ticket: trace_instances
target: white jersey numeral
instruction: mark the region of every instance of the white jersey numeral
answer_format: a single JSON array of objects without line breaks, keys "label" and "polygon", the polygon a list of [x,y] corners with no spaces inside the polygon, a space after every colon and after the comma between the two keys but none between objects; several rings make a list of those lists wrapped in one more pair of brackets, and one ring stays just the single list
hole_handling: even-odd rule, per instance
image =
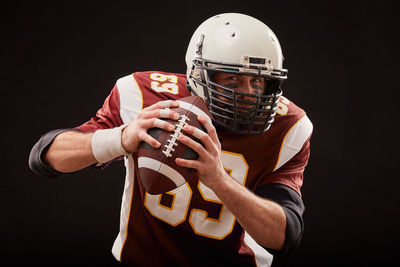
[{"label": "white jersey numeral", "polygon": [[151,72],[150,77],[153,81],[151,83],[151,88],[156,91],[160,93],[166,92],[169,93],[174,94],[178,94],[179,92],[179,88],[177,83],[178,81],[178,77],[174,75],[167,75],[159,73],[152,73]]},{"label": "white jersey numeral", "polygon": [[[207,211],[195,208],[190,209],[189,222],[196,234],[207,237],[217,239],[223,239],[232,232],[234,225],[236,219],[231,212],[219,199],[212,190],[199,181],[198,188],[204,200],[221,204],[221,210],[218,219],[208,217]],[[191,200],[192,192],[188,183],[167,193],[173,196],[173,200],[170,208],[160,204],[162,195],[151,195],[146,193],[145,200],[145,206],[153,216],[173,226],[176,226],[185,221],[189,212],[188,208]],[[222,159],[224,167],[236,181],[244,186],[248,171],[248,166],[243,155],[226,151],[222,151]]]}]

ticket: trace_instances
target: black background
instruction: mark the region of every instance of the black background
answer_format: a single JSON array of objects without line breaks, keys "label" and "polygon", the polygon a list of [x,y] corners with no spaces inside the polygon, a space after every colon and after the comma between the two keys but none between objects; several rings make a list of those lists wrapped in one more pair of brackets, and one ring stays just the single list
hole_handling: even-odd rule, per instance
[{"label": "black background", "polygon": [[215,14],[227,12],[246,13],[263,21],[273,29],[280,41],[285,58],[285,67],[289,69],[289,79],[284,85],[284,95],[306,110],[314,125],[311,157],[302,189],[306,210],[304,217],[306,225],[302,246],[295,256],[285,262],[291,265],[319,265],[336,264],[363,265],[392,262],[397,259],[399,232],[398,228],[399,202],[399,141],[397,130],[399,121],[397,67],[399,60],[399,4],[393,1],[247,1],[232,1],[66,1],[22,1],[2,2],[0,11],[1,91],[1,176],[0,201],[1,261],[16,264],[73,263],[117,265],[111,254],[112,243],[118,232],[120,207],[124,178],[123,162],[115,163],[102,172],[90,168],[56,180],[49,180],[35,175],[28,169],[28,157],[31,148],[41,135],[49,130],[76,126],[90,118],[101,105],[117,79],[135,71],[154,70],[186,72],[184,58],[187,45],[193,31],[202,21]]}]

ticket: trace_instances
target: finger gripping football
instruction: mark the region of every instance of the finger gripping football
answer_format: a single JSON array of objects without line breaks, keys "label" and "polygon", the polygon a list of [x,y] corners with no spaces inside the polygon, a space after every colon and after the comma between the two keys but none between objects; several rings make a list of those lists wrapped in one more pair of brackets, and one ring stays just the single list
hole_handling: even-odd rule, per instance
[{"label": "finger gripping football", "polygon": [[193,126],[200,129],[206,133],[206,128],[197,120],[197,116],[200,115],[207,117],[211,120],[211,115],[208,110],[204,101],[201,97],[195,96],[189,96],[176,101],[180,103],[178,108],[170,108],[181,115],[178,121],[166,119],[169,123],[175,125],[175,129],[171,132],[158,128],[151,128],[148,132],[151,136],[160,142],[161,146],[157,149],[153,148],[149,144],[142,142],[138,150],[138,171],[140,181],[147,192],[151,194],[161,194],[172,190],[184,184],[197,175],[194,169],[178,166],[175,162],[175,158],[182,158],[190,160],[194,160],[198,158],[198,154],[190,148],[178,141],[177,138],[181,133],[200,143],[201,142],[192,136],[185,133],[182,129],[186,124]]}]

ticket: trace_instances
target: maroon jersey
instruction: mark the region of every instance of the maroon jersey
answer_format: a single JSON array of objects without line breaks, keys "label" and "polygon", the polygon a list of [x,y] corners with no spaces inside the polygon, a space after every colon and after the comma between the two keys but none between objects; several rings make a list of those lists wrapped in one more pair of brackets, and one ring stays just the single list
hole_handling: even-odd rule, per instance
[{"label": "maroon jersey", "polygon": [[[198,265],[209,264],[222,265],[271,266],[272,255],[256,243],[252,237],[242,228],[228,208],[224,206],[213,191],[196,179],[192,179],[181,187],[160,195],[151,195],[145,192],[138,176],[137,165],[137,158],[135,154],[125,157],[126,177],[121,210],[120,231],[114,243],[112,251],[117,260],[138,265]],[[312,130],[312,125],[304,111],[282,96],[275,121],[266,133],[257,135],[244,135],[226,131],[218,131],[222,147],[222,159],[225,168],[236,181],[253,191],[260,185],[270,183],[280,183],[291,187],[300,194],[303,178],[303,172],[309,157],[309,140]],[[191,95],[186,86],[186,75],[161,72],[139,72],[119,79],[102,107],[92,119],[78,128],[85,132],[103,128],[109,128],[130,123],[142,109],[161,100],[182,98]]]}]

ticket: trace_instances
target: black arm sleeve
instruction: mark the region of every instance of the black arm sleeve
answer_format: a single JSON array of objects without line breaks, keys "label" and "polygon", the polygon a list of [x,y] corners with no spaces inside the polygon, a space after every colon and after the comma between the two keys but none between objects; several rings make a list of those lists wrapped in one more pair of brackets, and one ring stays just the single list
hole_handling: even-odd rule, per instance
[{"label": "black arm sleeve", "polygon": [[304,229],[304,222],[302,216],[304,212],[305,208],[302,200],[300,195],[296,191],[289,187],[282,184],[273,183],[260,186],[256,189],[255,194],[264,198],[266,198],[278,203],[282,207],[286,217],[286,225],[285,240],[283,249],[279,251],[269,249],[267,250],[277,256],[281,255],[290,254],[296,251],[299,245],[303,235]]},{"label": "black arm sleeve", "polygon": [[49,132],[43,135],[39,140],[33,147],[30,153],[29,160],[29,166],[33,172],[39,175],[54,178],[60,176],[62,173],[54,169],[45,162],[43,158],[45,154],[49,147],[57,136],[62,133],[73,129],[57,129]]}]

